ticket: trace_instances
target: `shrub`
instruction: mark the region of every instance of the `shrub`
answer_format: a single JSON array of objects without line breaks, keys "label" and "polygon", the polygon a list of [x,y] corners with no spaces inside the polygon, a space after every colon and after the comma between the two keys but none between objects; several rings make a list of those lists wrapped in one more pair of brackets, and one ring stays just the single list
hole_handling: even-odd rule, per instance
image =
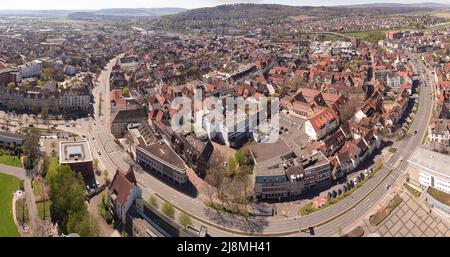
[{"label": "shrub", "polygon": [[153,207],[157,209],[158,207],[158,203],[156,198],[153,194],[152,196],[150,196],[148,201]]},{"label": "shrub", "polygon": [[182,212],[180,215],[178,220],[180,225],[184,227],[189,227],[187,226],[192,225],[192,221],[189,215],[185,214],[187,213]]},{"label": "shrub", "polygon": [[172,204],[168,202],[165,202],[163,206],[162,207],[162,212],[167,216],[173,219],[175,215],[175,210]]}]

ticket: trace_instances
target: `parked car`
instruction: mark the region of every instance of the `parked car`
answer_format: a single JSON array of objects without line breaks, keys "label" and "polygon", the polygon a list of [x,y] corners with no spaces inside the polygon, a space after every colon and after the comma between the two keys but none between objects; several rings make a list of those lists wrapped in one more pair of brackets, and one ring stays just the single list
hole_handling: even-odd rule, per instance
[{"label": "parked car", "polygon": [[331,200],[332,199],[332,195],[329,191],[327,194],[327,201]]},{"label": "parked car", "polygon": [[336,198],[337,194],[336,190],[333,190],[333,194],[332,192],[333,196],[333,198]]},{"label": "parked car", "polygon": [[339,196],[340,195],[342,194],[342,190],[340,189],[339,188],[337,192]]}]

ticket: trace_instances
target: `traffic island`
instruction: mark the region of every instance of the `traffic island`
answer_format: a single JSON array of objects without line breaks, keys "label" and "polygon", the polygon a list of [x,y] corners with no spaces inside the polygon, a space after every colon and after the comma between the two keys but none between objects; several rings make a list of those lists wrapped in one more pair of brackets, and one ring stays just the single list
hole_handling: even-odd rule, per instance
[{"label": "traffic island", "polygon": [[369,223],[374,226],[376,226],[380,224],[385,218],[389,216],[389,215],[403,200],[397,193],[389,202],[388,206],[384,208],[381,209],[374,214],[369,217]]},{"label": "traffic island", "polygon": [[362,237],[364,234],[364,230],[362,226],[359,226],[357,227],[348,233],[342,236],[345,237]]}]

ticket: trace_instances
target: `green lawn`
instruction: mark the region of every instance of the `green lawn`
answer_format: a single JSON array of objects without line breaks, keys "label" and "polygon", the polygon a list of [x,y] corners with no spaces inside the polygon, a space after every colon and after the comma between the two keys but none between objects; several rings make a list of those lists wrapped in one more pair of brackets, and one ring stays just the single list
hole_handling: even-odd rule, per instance
[{"label": "green lawn", "polygon": [[33,180],[32,186],[33,188],[33,192],[35,196],[40,195],[42,192],[42,186],[40,182],[36,180]]},{"label": "green lawn", "polygon": [[18,223],[21,224],[28,224],[29,222],[29,218],[28,207],[26,202],[26,198],[21,198],[23,199],[18,199],[16,202],[16,218]]},{"label": "green lawn", "polygon": [[413,195],[413,196],[418,197],[420,196],[421,192],[415,189],[406,183],[404,183],[405,190],[406,188],[407,190],[407,191]]},{"label": "green lawn", "polygon": [[45,218],[49,218],[50,216],[50,212],[51,200],[46,200],[48,201],[44,201],[36,203],[37,208],[39,217],[44,220]]},{"label": "green lawn", "polygon": [[10,166],[18,167],[22,167],[22,164],[21,159],[16,156],[12,156],[4,154],[0,154],[0,164],[2,164]]},{"label": "green lawn", "polygon": [[15,237],[20,236],[14,222],[12,214],[12,193],[19,189],[20,185],[20,181],[14,177],[8,175],[0,174],[0,205],[1,209],[0,214],[0,237]]},{"label": "green lawn", "polygon": [[50,157],[49,159],[48,170],[45,178],[48,183],[50,177],[54,176],[55,173],[59,165],[59,161],[58,157]]},{"label": "green lawn", "polygon": [[429,187],[427,193],[430,195],[436,200],[446,205],[450,206],[450,194],[448,194],[444,192],[438,190],[431,187]]}]

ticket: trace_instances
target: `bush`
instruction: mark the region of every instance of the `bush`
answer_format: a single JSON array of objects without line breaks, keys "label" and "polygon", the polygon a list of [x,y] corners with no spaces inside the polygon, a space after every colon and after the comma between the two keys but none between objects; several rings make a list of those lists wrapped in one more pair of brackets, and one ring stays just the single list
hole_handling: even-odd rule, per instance
[{"label": "bush", "polygon": [[403,200],[398,194],[396,195],[395,195],[393,199],[391,199],[388,206],[389,212],[390,212],[398,206]]},{"label": "bush", "polygon": [[109,210],[108,203],[108,201],[105,193],[102,193],[102,198],[100,202],[98,204],[99,211],[101,215],[105,220],[107,223],[108,224],[112,224],[114,223],[114,219]]},{"label": "bush", "polygon": [[313,213],[318,210],[319,209],[317,209],[313,207],[312,208],[312,203],[309,203],[307,204],[301,208],[299,212],[300,214],[300,216],[305,216],[310,214]]},{"label": "bush", "polygon": [[172,204],[168,202],[165,202],[162,208],[162,212],[167,216],[173,219],[175,215],[175,210]]},{"label": "bush", "polygon": [[421,192],[415,189],[406,183],[404,185],[405,189],[407,189],[407,191],[413,195],[413,196],[418,197],[420,196]]},{"label": "bush", "polygon": [[391,147],[391,149],[390,147],[388,151],[391,153],[396,153],[397,152],[397,148]]},{"label": "bush", "polygon": [[156,198],[153,194],[152,196],[150,196],[148,201],[153,207],[157,209],[158,207],[158,203]]},{"label": "bush", "polygon": [[22,199],[18,199],[15,204],[16,210],[16,218],[18,223],[22,225],[27,223],[29,222],[28,207],[26,202],[26,198],[20,198]]}]

